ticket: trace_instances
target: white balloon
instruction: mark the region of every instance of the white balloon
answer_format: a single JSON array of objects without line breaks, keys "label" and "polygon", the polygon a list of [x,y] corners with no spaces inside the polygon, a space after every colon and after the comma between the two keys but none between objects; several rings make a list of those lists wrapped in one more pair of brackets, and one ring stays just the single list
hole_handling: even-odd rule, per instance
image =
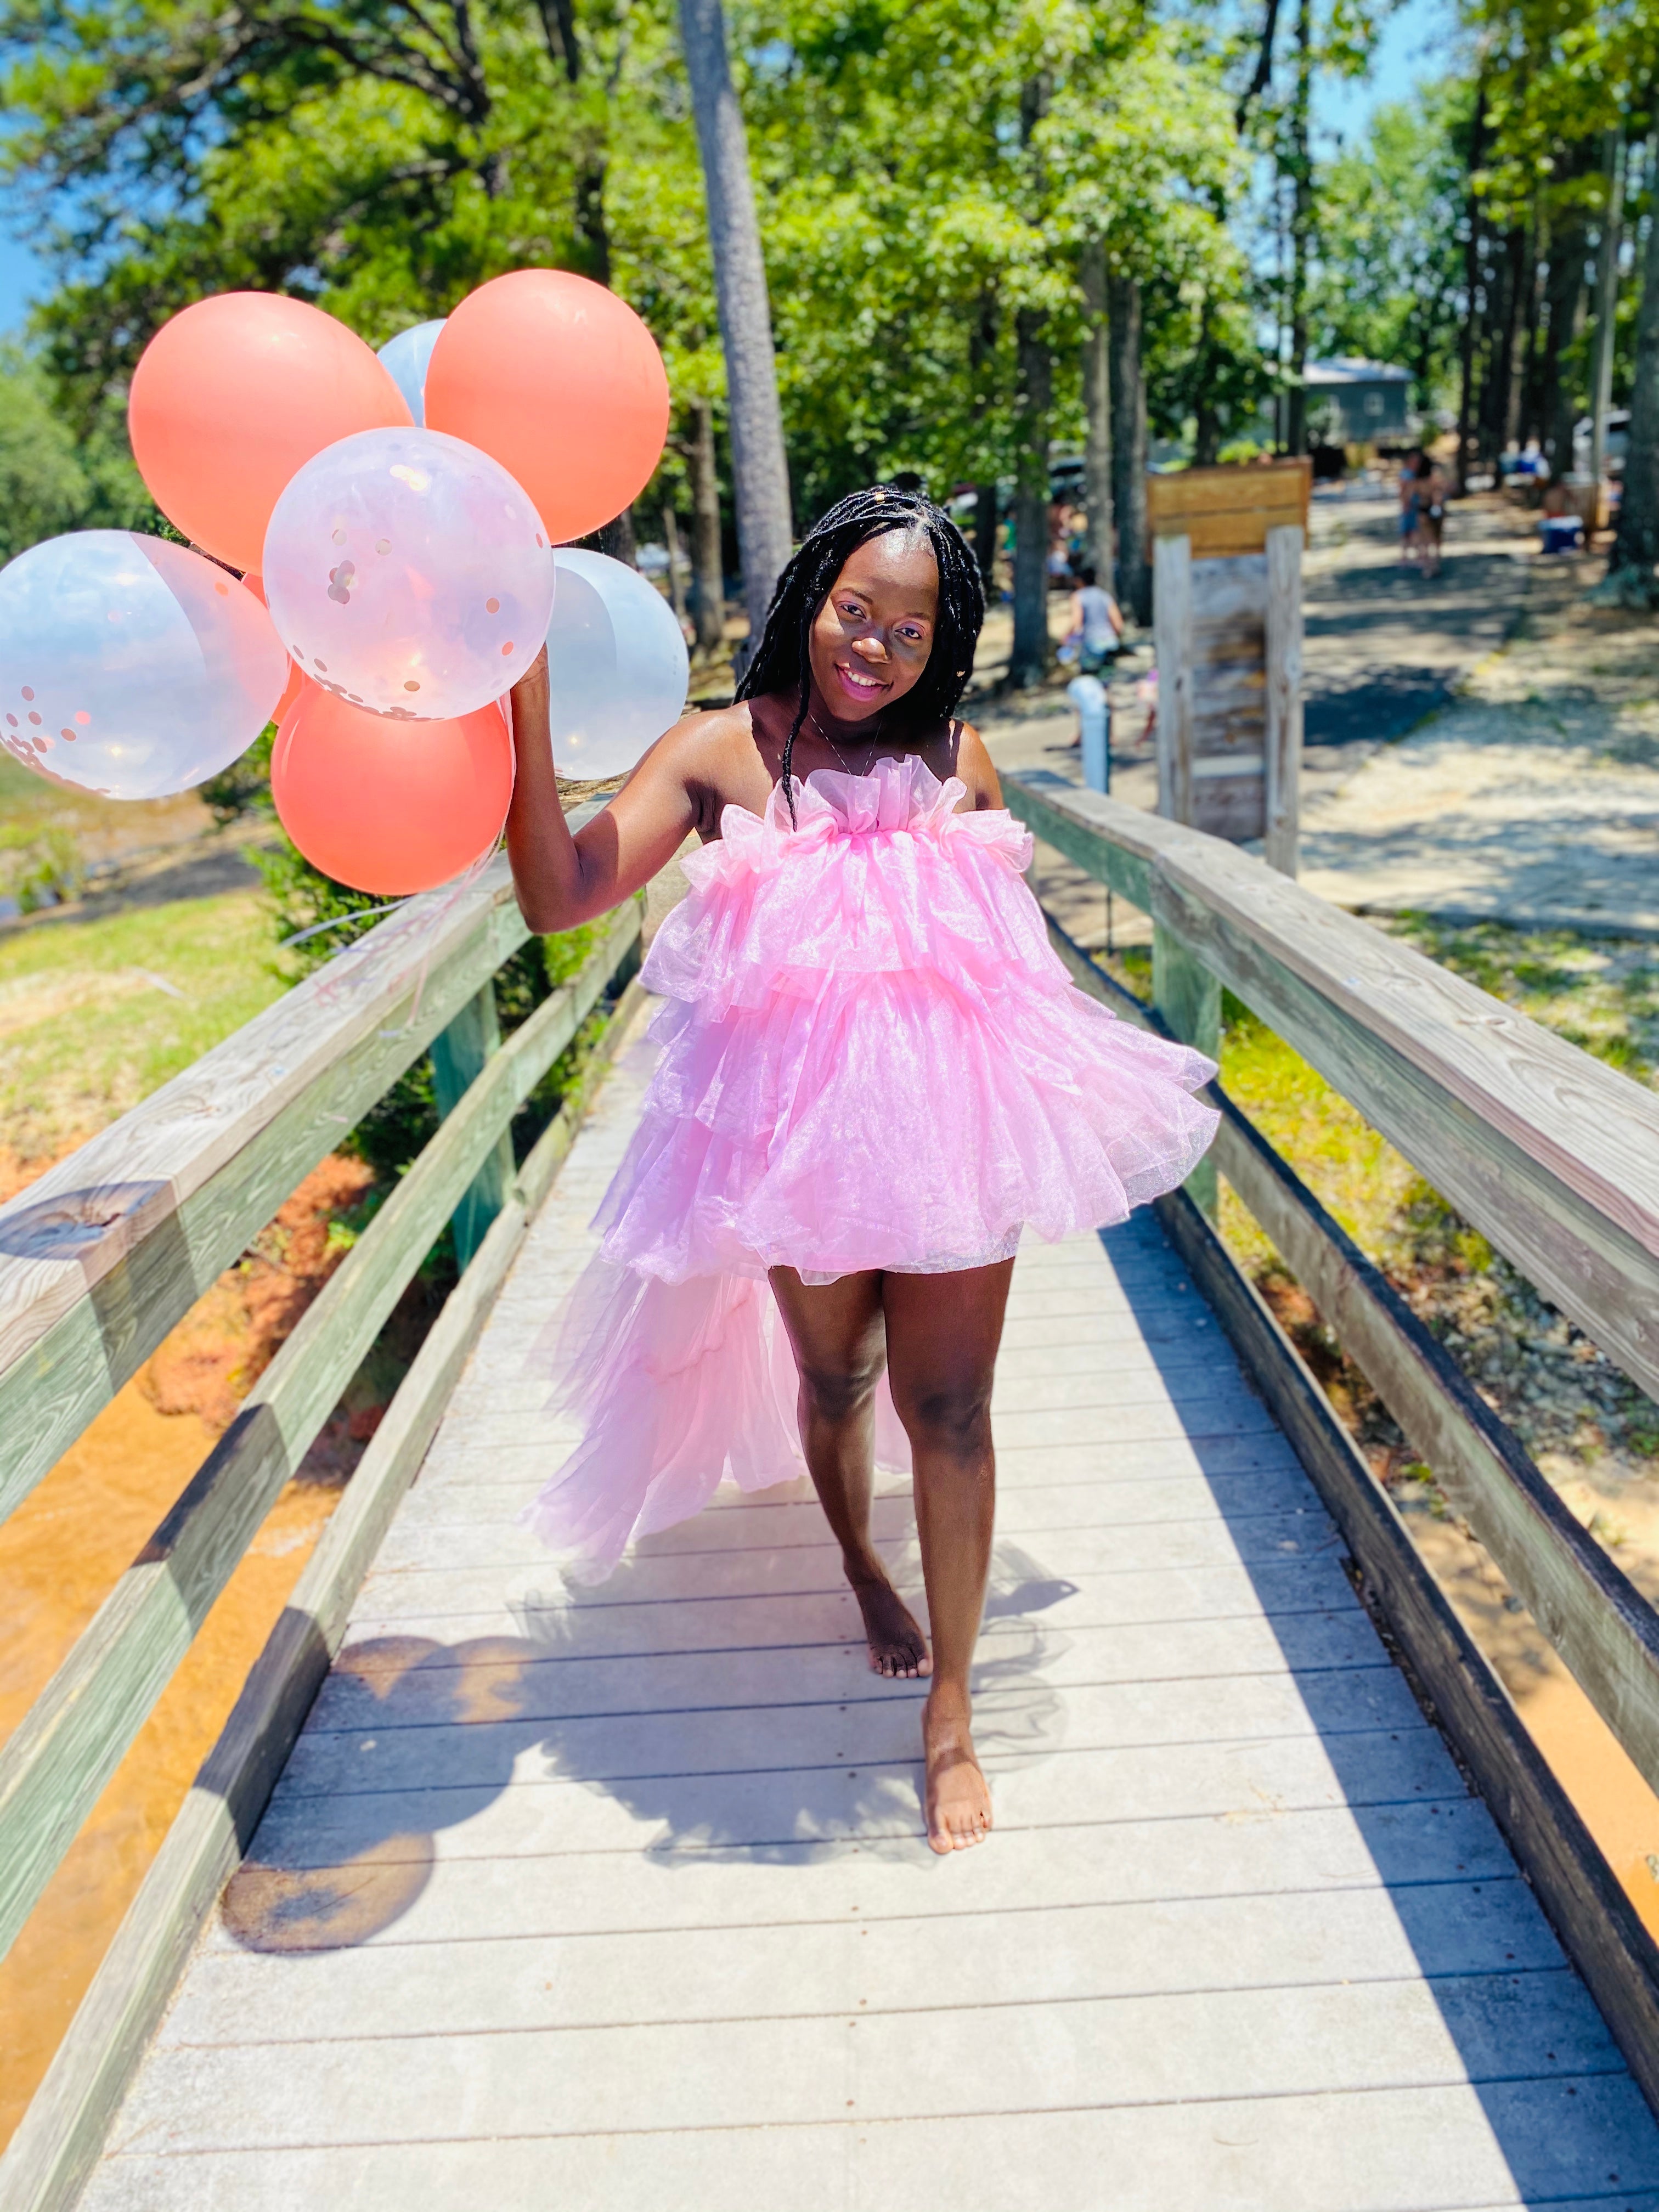
[{"label": "white balloon", "polygon": [[660,593],[636,570],[608,556],[580,549],[558,548],[554,555],[559,582],[547,639],[553,752],[560,773],[575,779],[605,780],[626,773],[684,712],[690,671],[687,647],[677,617]]},{"label": "white balloon", "polygon": [[129,532],[100,530],[63,535],[30,547],[0,571],[0,741],[15,757],[44,773],[107,797],[139,800],[180,793],[222,771],[260,735],[288,680],[288,658],[266,611],[243,585],[212,561],[170,541]]},{"label": "white balloon", "polygon": [[554,563],[537,509],[511,474],[468,442],[434,430],[398,428],[358,432],[323,450],[295,472],[278,500],[267,530],[261,575],[276,629],[304,673],[352,702],[402,719],[460,718],[503,695],[538,657],[553,605]]},{"label": "white balloon", "polygon": [[424,426],[424,392],[428,363],[438,336],[445,326],[445,319],[424,321],[403,331],[378,349],[378,356],[401,391],[416,426]]}]

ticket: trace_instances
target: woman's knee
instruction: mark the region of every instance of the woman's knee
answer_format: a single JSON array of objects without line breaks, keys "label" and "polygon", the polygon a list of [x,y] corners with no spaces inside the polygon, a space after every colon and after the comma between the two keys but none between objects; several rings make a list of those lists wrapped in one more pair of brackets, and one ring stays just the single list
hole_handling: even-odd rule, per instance
[{"label": "woman's knee", "polygon": [[902,1386],[895,1378],[894,1393],[896,1407],[913,1447],[939,1451],[963,1457],[976,1456],[990,1447],[990,1376],[975,1376],[927,1381]]},{"label": "woman's knee", "polygon": [[809,1411],[818,1419],[838,1424],[863,1410],[872,1398],[885,1363],[879,1358],[863,1358],[843,1363],[828,1363],[819,1360],[798,1363],[801,1387]]}]

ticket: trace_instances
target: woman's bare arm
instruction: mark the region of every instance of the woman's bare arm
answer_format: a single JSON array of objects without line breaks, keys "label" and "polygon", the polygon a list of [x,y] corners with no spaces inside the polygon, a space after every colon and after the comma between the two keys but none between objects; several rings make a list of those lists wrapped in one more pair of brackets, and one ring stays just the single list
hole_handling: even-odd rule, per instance
[{"label": "woman's bare arm", "polygon": [[974,811],[1000,808],[1003,804],[1000,786],[994,763],[979,732],[972,725],[963,724],[958,747],[957,772],[968,786]]},{"label": "woman's bare arm", "polygon": [[511,692],[518,773],[507,824],[508,853],[520,908],[532,931],[544,934],[568,929],[611,909],[658,873],[701,820],[704,793],[721,787],[721,753],[731,750],[735,714],[690,714],[655,743],[604,811],[573,838],[558,796],[549,729],[548,672],[544,652]]}]

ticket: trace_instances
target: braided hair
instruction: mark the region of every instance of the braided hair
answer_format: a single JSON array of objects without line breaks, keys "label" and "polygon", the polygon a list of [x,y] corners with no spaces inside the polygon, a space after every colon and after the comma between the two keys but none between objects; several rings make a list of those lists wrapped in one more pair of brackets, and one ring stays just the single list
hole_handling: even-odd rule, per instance
[{"label": "braided hair", "polygon": [[902,725],[919,728],[949,720],[966,687],[986,608],[979,565],[954,521],[921,492],[880,484],[842,499],[812,527],[779,578],[758,646],[736,691],[738,700],[794,690],[798,701],[783,750],[781,778],[793,822],[796,815],[790,770],[794,744],[806,715],[811,694],[810,635],[821,607],[853,551],[872,538],[896,531],[926,537],[933,548],[939,574],[939,604],[932,649],[921,678],[888,712]]}]

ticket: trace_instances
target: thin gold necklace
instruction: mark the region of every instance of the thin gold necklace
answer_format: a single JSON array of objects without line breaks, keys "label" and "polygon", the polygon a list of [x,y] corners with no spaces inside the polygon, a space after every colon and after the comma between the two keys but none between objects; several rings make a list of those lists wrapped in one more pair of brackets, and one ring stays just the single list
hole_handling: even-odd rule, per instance
[{"label": "thin gold necklace", "polygon": [[[842,765],[843,771],[850,776],[855,776],[860,773],[854,770],[836,742],[819,722],[814,711],[808,708],[808,720],[813,730],[830,748]],[[881,742],[881,734],[878,729],[876,736],[866,741],[866,747],[874,745]]]}]

